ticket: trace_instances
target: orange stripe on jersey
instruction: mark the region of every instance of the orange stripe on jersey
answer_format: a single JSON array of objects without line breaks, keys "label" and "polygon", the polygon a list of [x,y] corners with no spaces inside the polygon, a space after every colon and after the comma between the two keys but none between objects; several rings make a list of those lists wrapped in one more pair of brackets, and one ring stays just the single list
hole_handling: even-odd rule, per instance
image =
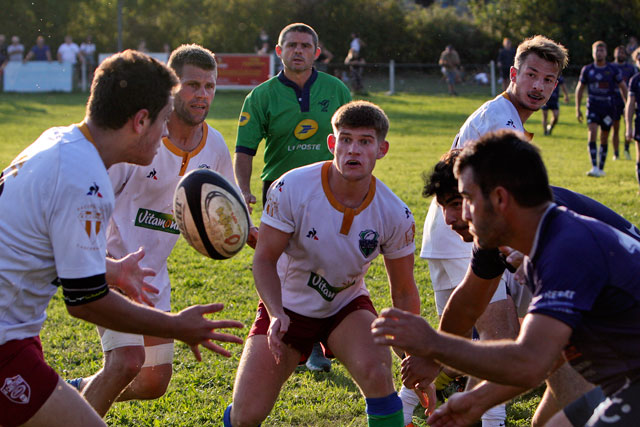
[{"label": "orange stripe on jersey", "polygon": [[76,125],[81,132],[84,136],[84,137],[95,145],[95,142],[86,123],[84,121],[77,125]]},{"label": "orange stripe on jersey", "polygon": [[340,230],[340,233],[344,235],[348,235],[355,216],[357,215],[370,205],[375,195],[376,185],[376,178],[372,176],[367,194],[359,207],[355,209],[350,208],[343,205],[338,201],[332,193],[329,184],[328,175],[332,162],[328,161],[323,164],[321,172],[322,187],[329,202],[336,210],[344,214]]},{"label": "orange stripe on jersey", "polygon": [[196,156],[205,146],[208,134],[208,127],[204,121],[202,124],[202,137],[198,145],[192,150],[187,152],[176,146],[166,137],[163,138],[162,141],[166,148],[171,152],[177,156],[182,158],[181,167],[178,174],[179,176],[183,176],[189,164],[190,159]]}]

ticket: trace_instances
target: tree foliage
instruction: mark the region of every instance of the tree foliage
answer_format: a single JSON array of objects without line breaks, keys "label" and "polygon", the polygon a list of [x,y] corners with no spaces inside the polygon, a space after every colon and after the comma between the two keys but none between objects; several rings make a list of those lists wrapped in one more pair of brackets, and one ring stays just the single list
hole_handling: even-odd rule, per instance
[{"label": "tree foliage", "polygon": [[251,52],[260,29],[264,27],[275,45],[279,30],[289,23],[298,21],[310,24],[317,30],[325,46],[334,53],[337,62],[347,54],[351,32],[356,32],[366,44],[363,52],[368,62],[382,62],[394,58],[397,62],[434,63],[446,44],[453,44],[465,63],[484,63],[494,58],[502,37],[509,36],[516,42],[534,34],[543,34],[569,47],[572,65],[590,62],[590,47],[592,42],[599,39],[605,40],[613,52],[613,47],[626,42],[630,35],[635,35],[635,29],[640,17],[640,0],[618,0],[615,4],[608,0],[582,0],[575,2],[560,0],[469,0],[470,16],[461,16],[453,7],[442,8],[440,2],[401,0],[85,0],[36,0],[28,1],[0,0],[4,13],[0,18],[0,27],[7,36],[19,35],[29,50],[38,35],[44,35],[54,51],[63,40],[64,34],[71,34],[78,43],[88,34],[92,35],[100,52],[116,51],[117,45],[117,5],[121,2],[123,15],[123,44],[125,48],[136,48],[142,39],[151,51],[160,51],[165,43],[173,47],[183,43],[200,43],[217,52]]}]

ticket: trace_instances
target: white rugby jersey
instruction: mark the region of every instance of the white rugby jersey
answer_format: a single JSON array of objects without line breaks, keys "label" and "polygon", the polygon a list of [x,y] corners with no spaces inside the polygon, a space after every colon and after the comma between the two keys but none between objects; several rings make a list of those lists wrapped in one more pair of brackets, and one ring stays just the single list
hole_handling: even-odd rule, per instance
[{"label": "white rugby jersey", "polygon": [[278,273],[281,281],[283,306],[299,314],[316,318],[323,318],[333,315],[359,295],[368,295],[364,277],[372,260],[380,254],[390,259],[399,258],[412,254],[415,249],[414,237],[415,227],[413,216],[408,208],[386,185],[372,177],[369,192],[360,207],[356,209],[347,208],[339,203],[331,193],[328,182],[328,172],[331,162],[321,162],[292,170],[285,174],[271,186],[262,216],[262,222],[283,232],[293,234],[283,254],[278,261]]},{"label": "white rugby jersey", "polygon": [[84,280],[75,289],[84,293],[77,298],[65,299],[68,304],[80,304],[106,295],[107,289],[104,282],[106,242],[104,229],[113,209],[114,197],[105,166],[96,148],[89,140],[90,136],[85,125],[73,126],[50,128],[21,153],[3,173],[0,183],[0,343],[37,336],[46,317],[46,308],[56,291],[61,277],[66,292],[65,279],[83,279],[98,276],[102,283],[90,290]]},{"label": "white rugby jersey", "polygon": [[170,310],[170,284],[166,261],[179,237],[179,230],[173,216],[173,195],[179,181],[187,172],[197,168],[207,168],[218,172],[235,185],[230,153],[220,132],[203,122],[203,136],[198,146],[190,152],[186,152],[173,145],[168,138],[163,138],[162,144],[151,164],[147,166],[141,166],[123,163],[114,165],[108,171],[113,186],[116,199],[114,211],[107,230],[107,248],[109,255],[119,259],[136,250],[142,245],[145,249],[145,256],[140,262],[140,266],[153,269],[157,275],[148,281],[160,291],[160,294],[146,294],[158,309],[166,311]]},{"label": "white rugby jersey", "polygon": [[[516,109],[505,91],[504,92],[495,98],[485,103],[471,115],[467,119],[456,136],[451,148],[463,148],[467,142],[477,139],[489,132],[504,129],[509,129],[524,132],[530,140],[533,135],[526,132]],[[422,245],[420,257],[424,258],[439,259],[465,258],[471,256],[472,243],[465,242],[445,223],[441,208],[433,197],[424,224]]]}]

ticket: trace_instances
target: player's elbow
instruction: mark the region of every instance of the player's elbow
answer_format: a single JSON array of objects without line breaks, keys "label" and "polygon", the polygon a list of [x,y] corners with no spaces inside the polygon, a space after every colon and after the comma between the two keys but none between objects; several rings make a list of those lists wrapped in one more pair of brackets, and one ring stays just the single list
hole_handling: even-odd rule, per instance
[{"label": "player's elbow", "polygon": [[512,377],[513,379],[512,385],[529,389],[536,388],[547,377],[548,369],[542,364],[538,358],[532,357],[521,358],[520,363],[514,363],[512,367],[514,368]]},{"label": "player's elbow", "polygon": [[74,317],[82,320],[91,321],[91,310],[87,306],[90,304],[83,304],[81,305],[67,305],[66,307],[67,311],[70,315]]}]

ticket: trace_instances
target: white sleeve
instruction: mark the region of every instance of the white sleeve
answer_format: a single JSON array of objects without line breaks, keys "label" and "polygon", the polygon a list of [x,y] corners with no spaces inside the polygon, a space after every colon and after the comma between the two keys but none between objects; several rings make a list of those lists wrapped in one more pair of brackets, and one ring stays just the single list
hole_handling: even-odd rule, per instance
[{"label": "white sleeve", "polygon": [[286,233],[293,233],[295,230],[295,219],[291,201],[293,189],[287,185],[286,177],[282,177],[273,183],[268,193],[267,198],[261,219],[261,222]]},{"label": "white sleeve", "polygon": [[[71,279],[89,277],[106,273],[106,242],[105,229],[112,210],[112,194],[106,176],[101,179],[92,177],[90,172],[84,167],[79,173],[60,174],[54,193],[53,204],[48,220],[49,236],[51,242],[57,273],[60,278]],[[88,194],[92,187],[99,188],[92,194]]]},{"label": "white sleeve", "polygon": [[391,259],[400,258],[409,255],[415,251],[415,223],[413,215],[406,205],[399,205],[397,212],[393,212],[386,224],[391,224],[390,236],[381,244],[380,250],[384,257]]}]

